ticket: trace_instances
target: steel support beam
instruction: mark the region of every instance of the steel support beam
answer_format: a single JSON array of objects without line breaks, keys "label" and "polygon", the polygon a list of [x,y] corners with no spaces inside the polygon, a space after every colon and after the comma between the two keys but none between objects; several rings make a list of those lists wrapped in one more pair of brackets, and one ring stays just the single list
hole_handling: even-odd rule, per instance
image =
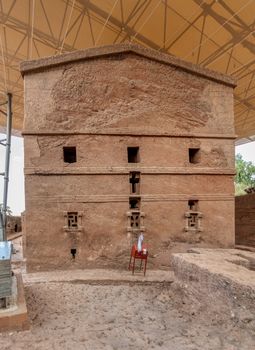
[{"label": "steel support beam", "polygon": [[3,203],[2,208],[0,212],[0,241],[6,241],[7,239],[6,235],[7,209],[8,188],[9,180],[9,169],[10,161],[11,145],[11,141],[12,119],[12,95],[11,93],[7,93],[7,112],[6,116],[7,120],[6,129],[6,144],[5,161],[4,182]]},{"label": "steel support beam", "polygon": [[[120,29],[122,28],[123,24],[121,21],[111,15],[109,17],[109,13],[105,11],[101,8],[88,0],[78,0],[77,2],[81,4],[82,5],[84,9],[90,10],[92,12],[96,15],[104,19],[108,19],[108,23]],[[127,34],[131,37],[136,36],[137,39],[145,44],[150,47],[156,49],[160,49],[159,45],[158,45],[148,38],[139,33],[137,34],[136,30],[125,24],[124,23],[124,28],[123,28]]]}]

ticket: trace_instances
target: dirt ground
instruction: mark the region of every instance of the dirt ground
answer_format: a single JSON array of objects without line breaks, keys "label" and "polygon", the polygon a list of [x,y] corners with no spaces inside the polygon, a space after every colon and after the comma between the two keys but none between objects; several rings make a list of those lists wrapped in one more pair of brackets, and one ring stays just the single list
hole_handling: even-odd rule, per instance
[{"label": "dirt ground", "polygon": [[112,284],[90,284],[77,280],[69,281],[27,283],[25,288],[28,310],[31,323],[31,330],[23,332],[3,333],[0,338],[0,350],[28,349],[35,350],[43,349],[52,350],[78,349],[92,350],[103,349],[107,350],[114,349],[118,350],[127,349],[210,350],[255,350],[255,337],[249,324],[236,324],[228,317],[223,321],[219,320],[215,314],[211,314],[201,309],[200,305],[192,304],[173,283],[151,283],[142,285],[138,283]]},{"label": "dirt ground", "polygon": [[21,332],[1,333],[0,338],[0,350],[80,350],[110,350],[135,349],[139,350],[150,349],[175,350],[255,350],[255,318],[246,316],[238,320],[230,314],[215,300],[215,305],[207,305],[198,301],[189,290],[188,285],[181,289],[174,279],[173,271],[169,270],[169,250],[167,245],[154,259],[160,262],[161,270],[154,271],[149,268],[145,278],[137,272],[133,278],[129,271],[107,270],[79,270],[61,271],[27,274],[22,257],[22,247],[18,239],[15,246],[18,251],[13,262],[15,271],[23,273],[28,312],[31,323],[30,331]]}]

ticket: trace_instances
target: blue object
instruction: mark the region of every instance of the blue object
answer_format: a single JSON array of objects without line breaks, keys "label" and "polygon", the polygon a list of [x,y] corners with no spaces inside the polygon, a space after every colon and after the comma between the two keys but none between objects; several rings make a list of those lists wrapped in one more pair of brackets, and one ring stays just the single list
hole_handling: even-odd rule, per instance
[{"label": "blue object", "polygon": [[3,241],[1,242],[0,243],[0,260],[11,260],[11,250],[12,250],[11,246],[11,242],[7,241]]}]

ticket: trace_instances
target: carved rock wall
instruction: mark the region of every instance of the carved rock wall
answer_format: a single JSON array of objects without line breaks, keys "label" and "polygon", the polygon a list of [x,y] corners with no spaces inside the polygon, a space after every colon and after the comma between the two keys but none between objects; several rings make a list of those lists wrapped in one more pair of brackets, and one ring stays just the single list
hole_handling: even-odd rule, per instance
[{"label": "carved rock wall", "polygon": [[[130,238],[127,234],[130,188],[129,178],[131,170],[140,172],[140,187],[141,209],[145,214],[145,238],[150,250],[150,256],[158,254],[164,242],[175,242],[175,252],[177,243],[198,244],[231,247],[234,242],[234,201],[233,192],[234,156],[233,91],[232,87],[178,68],[130,53],[123,53],[83,61],[62,64],[55,67],[49,67],[25,75],[25,121],[24,125],[26,190],[26,221],[27,261],[29,270],[45,270],[54,268],[91,267],[123,267],[127,265],[130,248]],[[190,199],[198,201],[198,210],[202,212],[202,232],[185,231],[185,213],[189,208],[188,203]],[[78,212],[82,227],[76,232],[65,230],[67,212]],[[77,162],[73,163],[63,163],[63,147],[76,147]],[[140,163],[128,163],[127,147],[139,147]],[[189,159],[189,148],[199,148],[199,162],[192,164]],[[70,249],[76,249],[75,261],[71,256]],[[149,263],[153,266],[153,258]]]},{"label": "carved rock wall", "polygon": [[235,230],[236,244],[240,245],[251,246],[255,247],[255,193],[251,194],[240,196],[235,197]]}]

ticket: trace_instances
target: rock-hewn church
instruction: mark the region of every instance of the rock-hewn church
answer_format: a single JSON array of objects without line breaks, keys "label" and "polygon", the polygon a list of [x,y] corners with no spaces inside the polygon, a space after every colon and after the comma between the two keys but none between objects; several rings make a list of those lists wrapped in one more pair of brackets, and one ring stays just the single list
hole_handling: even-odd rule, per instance
[{"label": "rock-hewn church", "polygon": [[21,68],[25,86],[25,119],[23,132],[25,145],[25,179],[26,213],[25,220],[27,265],[30,271],[72,267],[109,266],[119,257],[129,252],[131,242],[135,240],[138,232],[143,231],[151,252],[161,248],[168,242],[173,243],[178,251],[178,244],[186,243],[206,246],[231,247],[234,243],[234,137],[233,94],[234,82],[232,78],[191,64],[153,50],[130,44],[120,44],[85,50],[22,63]]}]

